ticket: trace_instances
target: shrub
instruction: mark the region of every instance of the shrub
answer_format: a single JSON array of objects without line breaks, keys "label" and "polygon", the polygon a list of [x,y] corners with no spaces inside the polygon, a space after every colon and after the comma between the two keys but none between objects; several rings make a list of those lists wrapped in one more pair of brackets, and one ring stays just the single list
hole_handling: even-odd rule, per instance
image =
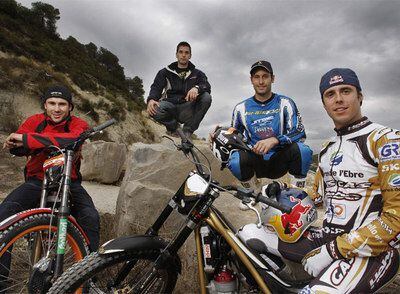
[{"label": "shrub", "polygon": [[75,103],[76,107],[90,117],[96,122],[99,122],[99,115],[95,109],[94,106],[94,104],[87,99],[80,97],[80,103]]},{"label": "shrub", "polygon": [[14,97],[11,97],[13,98],[2,100],[0,102],[0,130],[8,133],[15,132],[18,128],[22,122],[23,120],[22,114],[20,113],[16,110],[16,106],[14,102]]}]

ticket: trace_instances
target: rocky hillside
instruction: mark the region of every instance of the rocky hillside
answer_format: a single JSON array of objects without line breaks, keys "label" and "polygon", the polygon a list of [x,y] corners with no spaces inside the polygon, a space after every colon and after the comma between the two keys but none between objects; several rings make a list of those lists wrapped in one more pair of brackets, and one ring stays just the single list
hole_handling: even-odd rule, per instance
[{"label": "rocky hillside", "polygon": [[73,112],[76,115],[88,121],[92,126],[114,117],[119,121],[114,127],[110,128],[102,135],[101,139],[108,141],[124,142],[128,145],[134,142],[153,142],[158,140],[158,127],[147,118],[145,113],[140,110],[130,109],[128,101],[119,95],[114,95],[106,90],[102,93],[95,93],[88,91],[84,91],[71,80],[68,75],[54,70],[48,64],[33,60],[22,56],[18,56],[0,51],[0,131],[7,133],[15,131],[24,118],[35,113],[41,112],[40,91],[37,84],[65,84],[73,89],[75,108]]},{"label": "rocky hillside", "polygon": [[122,142],[128,145],[134,142],[152,142],[157,141],[156,131],[142,112],[145,108],[143,84],[139,76],[129,77],[125,76],[124,68],[120,65],[118,57],[105,48],[99,47],[93,43],[83,44],[72,36],[62,39],[57,31],[57,21],[62,17],[58,9],[49,4],[41,2],[32,3],[32,8],[26,8],[14,0],[2,0],[0,4],[0,131],[7,133],[14,131],[25,117],[41,111],[40,95],[51,85],[58,84],[64,84],[73,91],[75,108],[74,114],[85,119],[93,126],[113,117],[118,121],[117,125],[103,134],[101,140]]}]

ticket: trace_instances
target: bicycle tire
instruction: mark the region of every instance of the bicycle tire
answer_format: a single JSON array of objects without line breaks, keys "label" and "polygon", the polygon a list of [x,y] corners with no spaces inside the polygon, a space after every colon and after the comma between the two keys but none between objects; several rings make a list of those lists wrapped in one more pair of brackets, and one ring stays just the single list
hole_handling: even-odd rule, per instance
[{"label": "bicycle tire", "polygon": [[[3,270],[0,274],[0,291],[4,290],[8,293],[28,293],[28,285],[30,282],[30,293],[40,293],[46,284],[45,280],[51,275],[35,271],[36,275],[32,274],[33,265],[30,257],[34,236],[41,236],[40,243],[42,250],[41,258],[47,251],[49,254],[49,260],[56,255],[55,241],[57,234],[57,219],[49,214],[38,213],[29,216],[18,221],[0,233],[0,270]],[[89,249],[84,237],[76,226],[69,222],[67,230],[67,238],[65,255],[64,260],[64,269],[66,269],[89,254]],[[7,261],[7,255],[11,257],[11,265]]]},{"label": "bicycle tire", "polygon": [[[53,284],[48,293],[50,294],[71,293],[75,291],[79,291],[93,293],[116,293],[116,291],[123,289],[130,293],[171,293],[175,287],[178,273],[176,269],[172,267],[159,269],[157,273],[158,281],[162,282],[161,286],[155,289],[151,288],[144,291],[136,291],[132,288],[138,285],[137,279],[144,279],[149,272],[153,269],[152,265],[161,252],[153,249],[151,250],[135,250],[127,252],[121,252],[105,255],[101,255],[97,252],[93,252],[82,260],[71,267]],[[110,281],[115,278],[115,274],[122,265],[129,260],[136,260],[136,264],[122,284],[110,288]],[[143,267],[145,262],[148,262],[147,266]],[[114,266],[118,267],[112,271]],[[132,281],[133,276],[136,280]]]}]

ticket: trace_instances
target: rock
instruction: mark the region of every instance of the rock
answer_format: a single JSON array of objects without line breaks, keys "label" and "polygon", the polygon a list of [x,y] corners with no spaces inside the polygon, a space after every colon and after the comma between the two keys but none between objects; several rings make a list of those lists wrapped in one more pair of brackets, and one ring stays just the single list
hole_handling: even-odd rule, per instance
[{"label": "rock", "polygon": [[[117,221],[118,233],[124,234],[136,231],[137,227],[146,228],[156,219],[148,216],[157,216],[165,206],[184,181],[190,171],[196,167],[183,155],[182,151],[178,151],[169,142],[164,142],[159,144],[150,144],[136,143],[131,146],[126,164],[127,168],[119,193],[116,212],[118,216]],[[200,150],[208,157],[212,164],[212,177],[223,185],[231,184],[237,182],[227,169],[220,171],[220,164],[214,157],[206,144],[196,140]],[[166,231],[173,230],[178,220],[173,217],[171,221],[167,224]]]},{"label": "rock", "polygon": [[[121,185],[117,203],[115,225],[117,236],[133,234],[143,234],[155,220],[184,181],[190,171],[194,169],[194,165],[183,155],[182,151],[177,151],[170,142],[163,142],[159,144],[151,144],[135,143],[130,148],[127,160],[125,176]],[[173,293],[186,293],[190,291],[199,292],[192,285],[197,285],[197,274],[196,255],[193,234],[179,251],[182,263],[182,274],[178,280],[178,284]],[[211,162],[213,179],[218,180],[222,185],[239,184],[227,169],[220,171],[220,164],[212,154],[206,143],[199,141],[194,142]],[[251,212],[242,212],[237,208],[239,202],[232,196],[222,192],[220,197],[216,202],[216,206],[229,214],[226,218],[238,220],[238,215],[246,215],[250,219],[256,219]],[[162,228],[160,235],[170,240],[181,226],[183,219],[178,213],[174,212]]]},{"label": "rock", "polygon": [[116,182],[120,177],[126,157],[126,148],[124,144],[114,143],[115,142],[96,141],[92,142],[88,142],[83,145],[82,156],[81,172],[84,180],[88,181],[93,180],[103,183],[108,183],[108,184]]}]

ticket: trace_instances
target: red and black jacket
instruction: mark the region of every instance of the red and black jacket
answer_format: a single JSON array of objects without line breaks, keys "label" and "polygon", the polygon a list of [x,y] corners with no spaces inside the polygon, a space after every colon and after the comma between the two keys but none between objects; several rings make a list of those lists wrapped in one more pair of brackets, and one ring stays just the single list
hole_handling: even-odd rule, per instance
[{"label": "red and black jacket", "polygon": [[[23,134],[23,143],[24,149],[29,150],[29,154],[34,154],[29,156],[25,169],[25,178],[27,179],[32,178],[43,179],[43,171],[42,166],[48,155],[48,151],[40,149],[52,145],[62,147],[78,138],[85,130],[89,129],[89,125],[83,120],[74,116],[70,116],[66,119],[59,123],[55,123],[48,117],[44,113],[31,116],[20,126],[16,133]],[[81,176],[79,172],[80,164],[80,154],[77,154],[76,158],[74,158],[72,172],[71,176],[72,180],[81,180]]]}]

